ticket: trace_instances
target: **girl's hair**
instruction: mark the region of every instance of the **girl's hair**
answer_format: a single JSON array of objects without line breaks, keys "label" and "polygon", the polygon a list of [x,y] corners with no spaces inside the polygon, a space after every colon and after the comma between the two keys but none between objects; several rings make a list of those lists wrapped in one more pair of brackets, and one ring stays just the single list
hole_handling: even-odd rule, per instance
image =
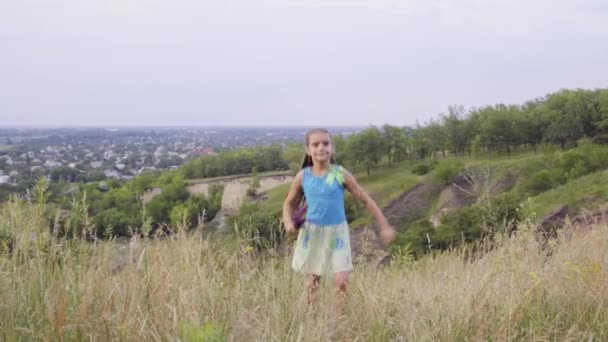
[{"label": "girl's hair", "polygon": [[[314,128],[309,130],[305,134],[304,142],[306,147],[308,147],[310,138],[311,135],[317,133],[322,133],[327,134],[330,138],[331,142],[331,135],[327,129],[323,128]],[[305,152],[301,168],[302,169],[313,166],[312,157]],[[296,197],[296,206],[303,204],[306,199],[301,187],[298,194]],[[331,153],[330,162],[331,164],[335,164],[335,148],[332,154]]]}]

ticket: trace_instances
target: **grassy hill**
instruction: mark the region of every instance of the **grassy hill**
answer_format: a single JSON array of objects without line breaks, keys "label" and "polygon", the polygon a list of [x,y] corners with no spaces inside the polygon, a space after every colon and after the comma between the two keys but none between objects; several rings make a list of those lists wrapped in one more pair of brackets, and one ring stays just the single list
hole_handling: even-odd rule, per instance
[{"label": "grassy hill", "polygon": [[498,236],[491,250],[475,255],[471,249],[456,250],[414,260],[405,255],[397,256],[391,265],[379,270],[372,264],[358,263],[352,277],[352,285],[343,311],[336,311],[333,281],[324,279],[314,306],[305,304],[304,277],[291,271],[289,261],[274,254],[256,254],[234,240],[220,236],[201,239],[195,235],[179,235],[163,240],[99,241],[94,244],[78,240],[56,242],[40,230],[42,219],[38,206],[22,202],[14,202],[4,206],[0,215],[11,218],[1,227],[18,235],[12,252],[0,251],[0,340],[181,340],[185,341],[276,340],[318,341],[327,339],[380,341],[395,340],[428,341],[511,340],[608,340],[608,286],[608,276],[605,252],[608,248],[608,225],[599,225],[588,231],[574,231],[567,239],[560,237],[549,246],[551,253],[539,246],[530,226],[521,226],[517,235],[510,237]]},{"label": "grassy hill", "polygon": [[[463,162],[464,168],[449,184],[442,184],[435,176],[435,172],[422,176],[412,174],[412,163],[404,163],[391,168],[383,167],[373,171],[372,175],[356,174],[358,180],[377,202],[390,222],[399,232],[397,241],[390,247],[393,254],[398,246],[409,248],[416,255],[428,252],[431,245],[433,249],[446,249],[462,243],[469,243],[498,231],[513,229],[519,220],[534,219],[540,224],[551,213],[566,206],[568,215],[575,216],[584,209],[592,210],[599,207],[608,201],[608,178],[604,170],[594,171],[605,167],[601,157],[608,152],[608,148],[599,146],[588,146],[563,152],[559,150],[547,148],[536,151],[521,151],[507,155],[456,158]],[[347,194],[347,210],[350,214],[350,226],[354,229],[353,242],[356,253],[360,253],[361,242],[372,237],[358,233],[359,228],[369,227],[375,224],[369,212],[361,206],[352,205],[357,202]],[[271,214],[279,214],[289,185],[283,185],[264,194],[265,200],[261,201],[262,211]],[[429,164],[441,163],[456,159],[448,157]],[[557,225],[564,219],[564,215],[557,218]],[[382,248],[381,244],[374,242],[375,249]]]},{"label": "grassy hill", "polygon": [[[531,208],[539,219],[566,204],[575,212],[583,208],[591,209],[597,207],[608,200],[608,176],[602,171],[576,178],[567,183],[531,196],[526,196],[526,182],[537,173],[549,167],[552,162],[564,153],[553,149],[538,152],[524,151],[508,155],[500,155],[462,158],[468,173],[475,178],[477,195],[494,197],[502,193],[513,193],[522,198],[522,203]],[[433,182],[433,175],[419,176],[412,173],[412,163],[404,163],[391,167],[382,167],[374,170],[370,177],[363,173],[356,173],[355,175],[360,184],[369,192],[381,208],[385,208],[404,194],[425,182]],[[269,213],[279,213],[284,199],[290,185],[282,185],[263,194],[265,198],[261,203],[262,209]],[[428,219],[443,205],[438,193],[427,206],[428,210],[422,216]],[[354,227],[372,224],[372,218],[366,210],[360,210],[360,216],[350,223]],[[402,211],[409,209],[405,203]]]},{"label": "grassy hill", "polygon": [[[379,270],[376,263],[358,260],[344,311],[336,312],[332,281],[323,281],[317,304],[311,307],[304,303],[304,278],[290,269],[288,260],[274,251],[256,251],[245,239],[215,233],[202,240],[198,235],[182,233],[163,239],[88,242],[77,239],[67,240],[51,238],[43,206],[16,199],[0,206],[0,340],[38,339],[69,340],[290,340],[313,341],[326,339],[330,335],[342,340],[520,340],[539,339],[562,340],[608,340],[608,311],[605,304],[608,297],[608,266],[604,251],[608,249],[608,227],[605,222],[586,229],[562,231],[548,244],[538,244],[534,222],[522,221],[512,236],[498,232],[488,245],[480,241],[415,259],[404,250],[396,250],[391,264]],[[468,175],[481,186],[467,189],[497,198],[504,194],[525,195],[540,188],[531,180],[546,171],[557,178],[573,154],[528,152],[510,156],[464,159]],[[575,213],[582,208],[594,208],[608,201],[608,169],[582,174],[593,169],[577,158],[565,184],[547,183],[549,189],[524,198],[523,208],[540,218],[566,205]],[[410,163],[376,170],[370,176],[355,174],[358,180],[396,220],[403,208],[411,210],[411,201],[419,201],[426,184],[437,184],[432,175],[420,176],[412,174]],[[450,187],[442,185],[432,198],[427,198],[422,216],[425,220],[446,204]],[[279,211],[288,185],[270,190],[261,204],[264,211],[270,213]],[[370,218],[364,213],[350,224],[354,227],[367,224]],[[467,217],[472,212],[467,207],[455,208],[454,213]],[[404,228],[407,233],[419,228],[418,222]],[[435,230],[454,228],[443,224]]]},{"label": "grassy hill", "polygon": [[584,209],[594,209],[599,207],[608,201],[608,171],[604,170],[580,178],[567,183],[554,189],[549,190],[538,195],[530,198],[527,203],[531,213],[535,213],[536,218],[543,218],[566,205],[571,213],[577,213]]}]

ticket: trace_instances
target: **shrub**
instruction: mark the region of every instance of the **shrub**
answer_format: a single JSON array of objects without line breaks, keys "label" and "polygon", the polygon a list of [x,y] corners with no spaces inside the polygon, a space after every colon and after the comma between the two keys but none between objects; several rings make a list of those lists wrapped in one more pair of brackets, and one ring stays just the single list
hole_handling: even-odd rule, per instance
[{"label": "shrub", "polygon": [[364,215],[364,207],[362,203],[358,199],[348,194],[345,198],[345,209],[347,221],[350,223]]},{"label": "shrub", "polygon": [[424,175],[431,171],[431,167],[429,165],[425,164],[418,164],[412,168],[412,173],[416,174],[417,175]]},{"label": "shrub", "polygon": [[416,257],[418,257],[428,252],[431,246],[429,246],[427,235],[430,237],[434,232],[434,228],[431,223],[431,222],[425,219],[421,219],[411,224],[405,231],[397,233],[395,241],[388,247],[392,255],[399,252],[404,249],[407,250]]},{"label": "shrub", "polygon": [[454,159],[446,160],[442,161],[436,166],[435,170],[435,174],[438,180],[446,184],[446,185],[450,183],[464,168],[464,163],[460,160]]},{"label": "shrub", "polygon": [[531,195],[535,195],[548,190],[552,188],[554,185],[552,181],[551,176],[549,170],[542,170],[526,180],[522,186],[522,190],[526,193]]},{"label": "shrub", "polygon": [[280,224],[279,218],[275,215],[270,214],[262,210],[260,204],[256,203],[246,203],[241,206],[238,215],[230,219],[229,223],[234,227],[239,236],[247,245],[252,247],[259,251],[277,247],[281,241],[284,235],[283,230]]}]

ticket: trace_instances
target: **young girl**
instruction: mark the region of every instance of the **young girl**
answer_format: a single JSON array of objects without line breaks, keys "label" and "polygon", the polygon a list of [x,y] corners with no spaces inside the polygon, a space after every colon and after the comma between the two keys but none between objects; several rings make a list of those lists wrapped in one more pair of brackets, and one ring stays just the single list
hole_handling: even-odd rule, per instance
[{"label": "young girl", "polygon": [[294,209],[305,198],[307,206],[306,220],[299,231],[292,263],[294,270],[308,274],[307,288],[308,302],[314,301],[314,295],[319,285],[321,275],[334,275],[336,288],[342,294],[346,294],[350,273],[353,269],[350,244],[349,229],[346,219],[344,204],[344,188],[364,203],[374,216],[380,228],[380,237],[386,245],[395,238],[395,230],[390,225],[374,201],[357,182],[351,173],[340,166],[333,164],[333,147],[330,134],[326,129],[318,128],[308,131],[305,135],[305,145],[306,153],[302,168],[296,176],[283,205],[283,221],[288,234],[295,234],[298,230],[292,217]]}]

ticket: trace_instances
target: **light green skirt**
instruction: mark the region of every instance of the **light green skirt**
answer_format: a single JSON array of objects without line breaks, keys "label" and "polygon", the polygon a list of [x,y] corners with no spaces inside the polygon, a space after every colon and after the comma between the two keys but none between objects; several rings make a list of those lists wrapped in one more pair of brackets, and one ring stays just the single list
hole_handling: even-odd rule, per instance
[{"label": "light green skirt", "polygon": [[297,271],[308,274],[322,275],[333,274],[339,272],[353,271],[349,231],[347,222],[336,225],[319,226],[306,221],[298,233],[292,264],[292,268]]}]

